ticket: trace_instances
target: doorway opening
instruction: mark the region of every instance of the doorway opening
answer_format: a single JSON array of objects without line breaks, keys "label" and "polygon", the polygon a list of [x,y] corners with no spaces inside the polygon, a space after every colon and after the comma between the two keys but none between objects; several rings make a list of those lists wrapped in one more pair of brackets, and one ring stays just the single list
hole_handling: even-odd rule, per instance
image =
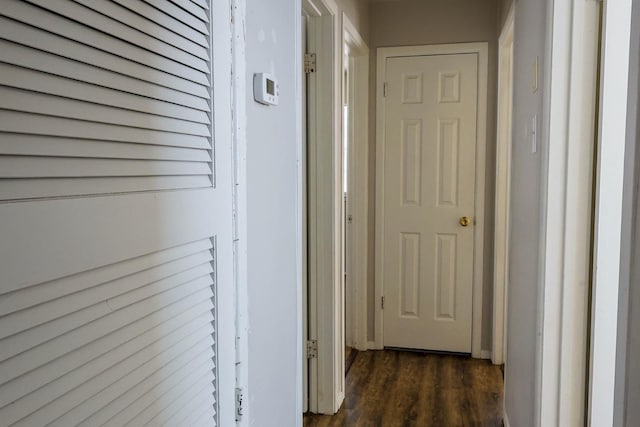
[{"label": "doorway opening", "polygon": [[368,229],[369,225],[368,214],[368,165],[369,149],[368,142],[369,72],[369,48],[347,16],[342,14],[343,64],[343,104],[342,149],[344,205],[343,223],[345,228],[343,244],[345,280],[343,296],[345,303],[345,344],[346,350],[345,372],[351,364],[355,355],[354,351],[368,350],[367,333],[367,299],[368,265],[365,257],[361,255],[368,252],[369,242]]}]

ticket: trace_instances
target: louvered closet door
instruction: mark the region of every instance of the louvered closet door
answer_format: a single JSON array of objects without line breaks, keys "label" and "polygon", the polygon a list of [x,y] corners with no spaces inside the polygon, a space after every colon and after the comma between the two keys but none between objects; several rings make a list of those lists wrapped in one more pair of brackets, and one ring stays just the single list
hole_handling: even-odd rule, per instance
[{"label": "louvered closet door", "polygon": [[218,340],[220,296],[231,286],[231,161],[230,140],[214,141],[213,27],[209,0],[2,0],[0,7],[0,425],[32,426],[219,425],[220,370],[225,367],[218,355],[227,351]]}]

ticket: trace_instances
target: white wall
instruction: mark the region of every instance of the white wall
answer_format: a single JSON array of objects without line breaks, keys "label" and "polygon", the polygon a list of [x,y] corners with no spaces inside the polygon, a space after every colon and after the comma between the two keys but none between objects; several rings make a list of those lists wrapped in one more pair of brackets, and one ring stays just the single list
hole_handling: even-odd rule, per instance
[{"label": "white wall", "polygon": [[540,136],[546,125],[543,120],[543,94],[546,83],[541,77],[537,92],[532,92],[532,71],[535,58],[539,58],[540,77],[544,75],[545,65],[545,37],[547,1],[533,0],[519,0],[516,5],[514,45],[514,97],[511,198],[511,223],[507,331],[507,347],[508,361],[506,365],[505,408],[511,426],[524,427],[534,425],[536,408],[537,362],[540,310],[538,302],[543,279],[540,275],[540,261],[539,256],[541,243],[543,190],[541,180],[544,167],[542,159],[549,142],[539,137],[539,148],[537,154],[532,154],[530,139],[525,134],[526,129],[531,129],[531,120],[534,115],[538,116]]},{"label": "white wall", "polygon": [[[240,169],[239,195],[241,207],[245,203],[240,224],[239,236],[241,240],[240,255],[246,257],[246,286],[248,301],[245,325],[248,329],[246,377],[243,381],[247,384],[248,424],[259,427],[297,426],[301,419],[301,408],[299,404],[301,381],[297,368],[300,364],[300,320],[298,316],[300,289],[297,267],[298,253],[298,215],[297,192],[298,170],[297,158],[300,127],[300,66],[299,29],[301,12],[299,0],[246,0],[246,19],[244,33],[246,44],[246,147],[241,140],[239,165]],[[280,105],[271,108],[253,102],[253,72],[272,72],[280,81]]]}]

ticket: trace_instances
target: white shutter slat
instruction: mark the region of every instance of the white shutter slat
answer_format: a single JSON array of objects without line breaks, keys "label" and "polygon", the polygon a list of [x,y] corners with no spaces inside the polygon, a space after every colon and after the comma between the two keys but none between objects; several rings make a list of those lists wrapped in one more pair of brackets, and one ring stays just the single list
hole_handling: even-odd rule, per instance
[{"label": "white shutter slat", "polygon": [[194,20],[192,15],[187,12],[183,9],[166,0],[142,0],[147,3],[180,21],[189,25],[189,26],[205,35],[209,35],[208,21],[208,17],[204,16],[205,20]]},{"label": "white shutter slat", "polygon": [[97,66],[70,60],[51,53],[26,47],[13,42],[0,39],[0,49],[4,62],[24,68],[42,72],[80,82],[88,83],[97,87],[113,89],[118,91],[167,102],[209,113],[210,109],[208,100],[200,96],[207,96],[206,92],[196,96],[188,93],[120,74]]},{"label": "white shutter slat", "polygon": [[197,5],[206,10],[210,9],[209,8],[209,5],[208,5],[206,0],[191,0],[191,2]]},{"label": "white shutter slat", "polygon": [[193,29],[191,26],[187,25],[171,16],[148,4],[142,0],[111,0],[116,3],[134,12],[177,34],[206,48],[209,46],[207,36],[204,34]]},{"label": "white shutter slat", "polygon": [[[104,372],[17,422],[16,427],[37,425],[62,426],[66,427],[76,425],[84,419],[83,415],[111,401],[113,394],[124,392],[148,376],[164,378],[179,367],[190,361],[200,352],[208,351],[213,357],[211,336],[203,329],[199,333],[185,338],[171,347],[163,348],[163,352],[154,356],[152,347],[135,355]],[[76,402],[82,402],[79,406]]]},{"label": "white shutter slat", "polygon": [[[10,358],[0,363],[0,385],[36,368],[40,367],[65,354],[88,344],[98,337],[105,336],[126,325],[141,319],[162,307],[156,307],[143,303],[122,309],[118,316],[108,315],[78,329],[67,333],[63,335],[20,354],[19,358]],[[212,294],[210,289],[204,289],[181,299],[180,302],[189,307],[207,298],[211,298]]]},{"label": "white shutter slat", "polygon": [[[176,425],[179,427],[193,427],[199,425],[199,421],[205,414],[212,414],[210,405],[202,404],[198,407],[193,409],[187,416],[183,421]],[[209,427],[217,425],[211,420],[214,420],[214,416],[210,415],[207,425]],[[213,386],[209,389],[209,393],[215,395],[215,389]]]},{"label": "white shutter slat", "polygon": [[174,426],[178,425],[176,418],[180,418],[179,410],[180,411],[189,406],[189,403],[193,403],[197,407],[201,406],[201,398],[210,388],[213,381],[213,374],[202,378],[197,381],[189,388],[170,402],[165,402],[165,404],[151,419],[145,420],[143,424],[140,419],[134,421],[140,425],[147,425],[158,426],[163,425]]},{"label": "white shutter slat", "polygon": [[215,427],[219,424],[216,423],[216,412],[212,407],[208,407],[205,411],[200,417],[199,419],[195,421],[193,425],[188,427]]},{"label": "white shutter slat", "polygon": [[165,72],[188,79],[208,87],[208,69],[205,64],[198,69],[180,63],[152,51],[147,50],[130,43],[91,29],[81,24],[48,12],[35,6],[15,0],[4,0],[0,14],[51,33],[59,35],[92,47]]},{"label": "white shutter slat", "polygon": [[[54,70],[61,68],[66,69],[73,68],[79,63],[87,64],[120,74],[123,80],[131,79],[144,81],[163,87],[169,88],[203,98],[208,99],[209,94],[206,86],[172,74],[146,66],[110,53],[99,50],[78,42],[5,18],[0,15],[0,38],[17,45],[39,50],[58,56],[62,59],[67,58],[72,61],[66,62],[66,66],[55,68],[57,63],[51,64]],[[119,84],[118,78],[113,79],[105,79],[103,84]],[[17,53],[23,56],[29,56],[28,60],[33,53],[32,49]],[[46,70],[48,66],[48,60],[42,63]],[[11,56],[7,56],[7,62],[11,62]],[[10,53],[3,49],[3,59],[5,52]]]},{"label": "white shutter slat", "polygon": [[143,144],[93,140],[78,138],[52,137],[47,136],[6,133],[0,132],[0,150],[4,155],[23,156],[40,156],[109,159],[190,161],[197,162],[211,162],[211,155],[209,150]]},{"label": "white shutter slat", "polygon": [[210,137],[210,131],[207,125],[127,110],[84,102],[80,102],[62,97],[40,94],[33,92],[9,88],[0,86],[0,108],[8,110],[51,116],[69,118],[91,122],[111,124],[127,127],[132,127],[199,136]]},{"label": "white shutter slat", "polygon": [[[10,419],[18,420],[23,418],[35,410],[43,407],[58,398],[73,390],[84,383],[88,377],[92,379],[100,376],[104,376],[104,372],[111,369],[110,373],[115,375],[114,368],[119,365],[120,369],[127,368],[127,361],[131,369],[134,365],[130,362],[136,359],[150,358],[149,354],[154,355],[164,348],[172,347],[176,342],[180,342],[185,337],[189,337],[202,330],[202,325],[211,320],[211,313],[194,319],[191,323],[184,324],[160,336],[153,337],[147,334],[125,343],[121,346],[110,351],[91,361],[90,362],[60,376],[50,383],[46,383],[28,393],[23,393],[17,397],[13,396],[10,407],[4,412],[4,416]],[[201,333],[199,338],[203,339],[207,336]],[[3,398],[3,402],[8,401],[7,397]]]},{"label": "white shutter slat", "polygon": [[[130,77],[92,65],[70,60],[56,55],[0,39],[0,48],[4,62],[32,70],[39,71],[80,82],[88,83],[101,88],[107,88],[148,98],[155,99],[206,112],[210,111],[208,99],[203,98],[153,83]],[[26,50],[29,55],[24,55]]]},{"label": "white shutter slat", "polygon": [[162,40],[151,36],[118,20],[116,16],[103,14],[83,5],[65,0],[25,0],[30,3],[66,17],[111,37],[125,40],[129,43],[205,73],[209,71],[207,64],[208,58],[205,50],[203,59],[167,43]]},{"label": "white shutter slat", "polygon": [[[162,400],[162,404],[165,406],[171,403],[180,401],[178,399],[185,399],[190,395],[199,400],[192,400],[190,409],[191,411],[205,409],[211,406],[214,399],[214,390],[213,385],[214,379],[211,367],[211,356],[202,366],[190,367],[191,369],[196,368],[200,369],[200,372],[207,372],[198,378],[193,383],[185,385],[186,389],[180,394],[176,391],[172,390]],[[94,419],[88,419],[78,425],[83,426],[90,427],[104,424],[96,424]],[[166,421],[162,425],[171,426],[178,424],[171,424],[171,421]],[[133,398],[137,397],[141,392],[135,394],[131,393]],[[126,425],[135,426],[134,422]],[[148,384],[141,384],[148,387]],[[123,424],[112,424],[115,425],[125,425]],[[120,400],[118,403],[123,404]],[[102,417],[97,420],[101,421]]]},{"label": "white shutter slat", "polygon": [[46,94],[112,107],[204,124],[208,126],[209,120],[208,113],[167,102],[155,100],[94,85],[80,82],[18,67],[0,64],[0,85]]},{"label": "white shutter slat", "polygon": [[[92,396],[80,405],[75,407],[48,425],[52,426],[64,427],[77,425],[104,405],[111,402],[134,387],[143,383],[146,387],[167,378],[172,372],[189,363],[196,357],[205,352],[210,358],[214,358],[213,347],[213,341],[209,330],[205,326],[192,336],[188,337],[168,348],[162,353],[149,360],[144,360],[135,370],[127,372],[124,376],[118,377],[117,381]],[[106,377],[107,381],[111,381],[113,377],[111,372]],[[102,384],[94,384],[92,392]],[[77,394],[80,399],[84,394]],[[85,391],[84,396],[88,395]]]},{"label": "white shutter slat", "polygon": [[12,335],[63,317],[72,313],[78,313],[81,309],[89,308],[103,301],[109,301],[109,307],[112,311],[114,307],[110,300],[124,294],[134,295],[137,290],[149,286],[158,293],[164,289],[199,278],[212,272],[210,255],[202,252],[180,259],[106,283],[77,292],[7,315],[0,329],[0,340]]},{"label": "white shutter slat", "polygon": [[[147,346],[152,344],[171,332],[181,328],[191,327],[207,321],[212,315],[211,310],[212,306],[210,302],[204,301],[192,307],[182,307],[183,311],[176,315],[163,320],[162,315],[176,313],[176,307],[172,306],[157,312],[95,341],[90,344],[66,354],[48,364],[44,365],[14,379],[4,385],[6,392],[2,396],[2,404],[0,408],[40,389],[46,385],[55,381],[67,381],[66,377],[68,373],[74,376],[82,369],[81,380],[92,377],[104,371],[106,366],[110,366]],[[47,402],[53,400],[49,398]]]},{"label": "white shutter slat", "polygon": [[189,0],[170,0],[170,1],[204,22],[209,22],[208,15],[203,8],[199,7],[195,4]]},{"label": "white shutter slat", "polygon": [[[155,414],[172,401],[176,395],[181,396],[202,378],[202,372],[207,371],[211,364],[211,359],[203,357],[202,360],[194,359],[190,364],[171,374],[170,376],[149,388],[142,393],[135,387],[111,403],[83,422],[86,426],[99,425],[106,427],[119,427],[127,424],[138,425],[144,424],[145,415],[149,419],[151,414]],[[213,378],[213,372],[207,372],[207,376]]]},{"label": "white shutter slat", "polygon": [[206,407],[207,402],[211,401],[214,391],[212,381],[207,381],[200,383],[183,398],[175,401],[177,409],[173,414],[169,410],[164,414],[160,414],[147,425],[182,426],[193,412]]},{"label": "white shutter slat", "polygon": [[210,59],[206,44],[204,46],[183,37],[175,37],[175,33],[159,25],[149,25],[149,20],[145,17],[132,12],[128,9],[113,2],[97,2],[90,0],[73,0],[102,14],[112,17],[125,24],[173,46],[198,57],[206,61]]},{"label": "white shutter slat", "polygon": [[208,176],[211,172],[209,163],[203,162],[192,162],[170,161],[91,159],[59,158],[36,157],[0,156],[0,178],[28,178],[73,177],[110,177],[123,176],[127,177],[140,176],[195,175]]},{"label": "white shutter slat", "polygon": [[44,135],[101,140],[107,138],[111,141],[118,141],[144,144],[203,149],[210,150],[211,146],[208,138],[200,136],[138,128],[124,127],[105,123],[89,122],[80,120],[18,112],[0,109],[0,131],[25,134]]},{"label": "white shutter slat", "polygon": [[85,290],[135,274],[144,274],[143,272],[157,268],[183,258],[189,258],[198,253],[211,250],[212,246],[210,239],[204,239],[178,246],[154,253],[130,259],[114,264],[78,273],[74,275],[23,288],[13,288],[13,292],[0,295],[0,316],[2,316],[72,294]]},{"label": "white shutter slat", "polygon": [[167,176],[133,177],[87,178],[69,178],[57,179],[53,178],[37,179],[0,179],[0,200],[4,201],[24,199],[34,199],[50,197],[64,197],[88,195],[129,193],[153,191],[206,188],[211,186],[211,181],[209,177],[200,175],[194,176]]},{"label": "white shutter slat", "polygon": [[[0,361],[5,361],[18,354],[35,348],[41,345],[51,345],[55,347],[55,340],[51,342],[51,337],[69,338],[65,335],[84,337],[83,332],[102,329],[105,325],[114,321],[123,322],[127,318],[114,319],[111,299],[95,305],[33,328],[16,335],[1,340]],[[123,309],[120,315],[124,317],[129,316],[135,319],[151,312],[155,309],[171,304],[173,298],[191,294],[203,290],[212,285],[212,278],[208,276],[180,284],[161,293],[151,296],[146,300],[136,302],[131,300],[127,301],[127,297],[119,299],[117,310]],[[138,310],[135,314],[131,310]]]}]

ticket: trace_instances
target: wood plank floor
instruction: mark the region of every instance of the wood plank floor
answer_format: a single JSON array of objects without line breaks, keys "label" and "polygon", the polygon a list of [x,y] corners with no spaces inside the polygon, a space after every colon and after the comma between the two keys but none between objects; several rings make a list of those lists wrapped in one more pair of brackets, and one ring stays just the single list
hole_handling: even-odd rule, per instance
[{"label": "wood plank floor", "polygon": [[456,356],[440,355],[387,350],[379,351],[358,352],[348,373],[345,403],[336,416],[304,415],[304,427],[334,427],[339,426],[360,427],[431,427],[502,426],[503,378],[501,368],[493,365],[488,361]]}]

